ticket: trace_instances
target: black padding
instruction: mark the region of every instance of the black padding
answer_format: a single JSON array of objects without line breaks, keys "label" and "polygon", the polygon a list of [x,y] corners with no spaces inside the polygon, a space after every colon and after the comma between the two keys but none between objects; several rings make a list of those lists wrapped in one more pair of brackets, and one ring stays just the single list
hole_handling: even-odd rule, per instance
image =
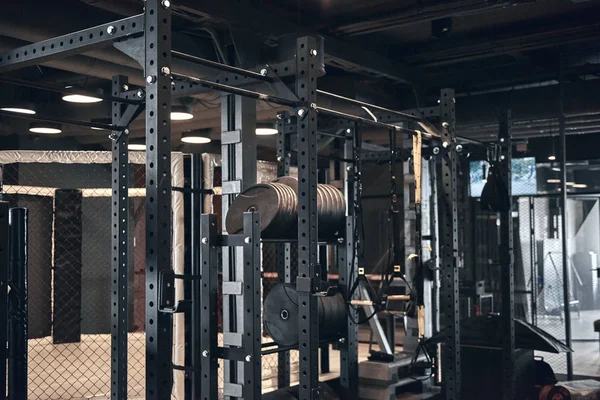
[{"label": "black padding", "polygon": [[481,198],[481,206],[482,210],[498,212],[504,212],[510,210],[511,203],[507,188],[500,174],[499,168],[496,166],[491,166],[488,172],[487,181],[482,191]]}]

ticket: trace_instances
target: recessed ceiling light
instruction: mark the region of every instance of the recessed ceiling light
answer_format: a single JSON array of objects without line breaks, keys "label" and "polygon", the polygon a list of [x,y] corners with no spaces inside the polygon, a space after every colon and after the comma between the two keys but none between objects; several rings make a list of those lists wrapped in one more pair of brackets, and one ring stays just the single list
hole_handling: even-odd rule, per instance
[{"label": "recessed ceiling light", "polygon": [[51,122],[32,122],[30,124],[29,131],[33,133],[44,134],[60,134],[62,131],[62,127],[60,124]]},{"label": "recessed ceiling light", "polygon": [[256,124],[256,129],[255,131],[256,135],[261,136],[276,135],[278,132],[277,128],[275,123],[267,122],[260,122]]},{"label": "recessed ceiling light", "polygon": [[67,102],[84,104],[97,103],[102,101],[102,99],[97,97],[79,94],[69,94],[63,96],[62,99]]},{"label": "recessed ceiling light", "polygon": [[550,155],[549,157],[548,155],[548,160],[550,161],[554,161],[556,160],[556,156],[552,155]]},{"label": "recessed ceiling light", "polygon": [[561,183],[561,180],[559,179],[549,179],[548,178],[547,183],[556,184]]},{"label": "recessed ceiling light", "polygon": [[191,107],[179,105],[174,105],[176,106],[172,106],[170,116],[172,121],[173,120],[177,121],[184,120],[189,120],[193,118],[193,111]]},{"label": "recessed ceiling light", "polygon": [[586,188],[589,186],[586,184],[579,184],[575,183],[574,185],[573,183],[573,188]]},{"label": "recessed ceiling light", "polygon": [[36,109],[34,104],[32,103],[11,103],[11,104],[1,107],[0,110],[14,113],[30,115],[35,115],[36,113]]},{"label": "recessed ceiling light", "polygon": [[199,130],[184,132],[183,131],[181,141],[185,143],[192,144],[205,144],[211,142],[210,133],[210,129],[203,129]]}]

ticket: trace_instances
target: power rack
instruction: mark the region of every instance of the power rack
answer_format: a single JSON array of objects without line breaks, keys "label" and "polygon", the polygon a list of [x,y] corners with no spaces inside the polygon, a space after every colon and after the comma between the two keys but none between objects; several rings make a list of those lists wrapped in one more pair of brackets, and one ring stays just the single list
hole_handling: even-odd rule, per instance
[{"label": "power rack", "polygon": [[[321,395],[319,384],[319,346],[317,295],[327,289],[319,276],[317,225],[317,157],[318,118],[325,117],[343,121],[344,156],[343,167],[346,199],[352,198],[354,181],[350,175],[358,136],[356,124],[388,129],[395,135],[416,135],[419,131],[389,123],[391,118],[380,118],[379,122],[320,106],[318,96],[333,97],[359,105],[365,105],[396,120],[419,124],[438,157],[441,231],[438,239],[442,262],[441,308],[443,312],[443,326],[449,332],[442,362],[445,399],[460,399],[460,369],[457,243],[457,148],[454,91],[449,89],[441,91],[440,106],[409,112],[399,112],[319,90],[317,86],[323,54],[317,36],[298,37],[288,59],[280,64],[244,69],[173,51],[171,23],[173,8],[169,0],[146,0],[143,14],[138,15],[0,53],[0,73],[112,45],[135,60],[143,67],[146,86],[130,91],[126,76],[114,76],[111,95],[101,97],[112,102],[112,121],[110,125],[70,120],[65,123],[111,129],[113,144],[113,194],[112,294],[111,399],[125,399],[127,394],[127,277],[128,239],[127,234],[128,170],[127,148],[129,123],[145,110],[147,151],[146,170],[146,258],[146,399],[171,398],[173,369],[181,368],[192,371],[193,397],[216,399],[216,359],[225,358],[225,398],[259,399],[261,391],[260,358],[261,354],[260,303],[260,260],[257,250],[261,235],[256,226],[261,217],[256,212],[245,215],[244,235],[216,235],[216,216],[201,215],[193,245],[199,248],[200,266],[187,277],[175,276],[171,267],[171,136],[170,117],[171,99],[215,90],[227,93],[222,100],[222,131],[224,214],[230,201],[246,187],[254,183],[256,159],[254,132],[257,99],[289,107],[296,122],[293,128],[297,136],[297,161],[299,173],[298,258],[297,288],[301,305],[298,326],[300,337],[299,397],[303,400],[319,399]],[[172,361],[172,312],[189,312],[190,300],[170,305],[169,283],[174,279],[192,279],[192,288],[200,289],[200,304],[191,304],[201,328],[192,339],[192,366],[175,366]],[[349,317],[346,333],[340,342],[341,356],[341,383],[348,396],[355,396],[358,377],[357,327]],[[348,206],[346,230],[336,243],[341,286],[351,287],[357,275],[352,237],[354,217],[352,209]],[[223,251],[224,347],[217,346],[214,309],[216,288],[216,246],[233,249]],[[289,124],[279,124],[279,174],[287,174],[290,163],[285,131]],[[212,76],[195,76],[178,71],[173,62],[175,58],[215,70]],[[279,349],[280,355],[279,385],[289,385],[288,349]],[[280,262],[281,282],[290,280],[289,264]],[[436,115],[440,118],[440,129],[432,129],[424,118]],[[254,90],[261,84],[269,84],[276,94]],[[277,257],[289,255],[289,244],[281,244]],[[282,77],[295,80],[291,90],[280,81]],[[37,116],[42,120],[55,121],[59,118]]]}]

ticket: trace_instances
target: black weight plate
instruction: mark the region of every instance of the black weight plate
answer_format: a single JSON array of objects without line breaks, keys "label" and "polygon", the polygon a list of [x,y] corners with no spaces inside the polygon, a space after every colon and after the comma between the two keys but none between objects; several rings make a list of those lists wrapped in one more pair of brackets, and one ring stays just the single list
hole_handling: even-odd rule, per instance
[{"label": "black weight plate", "polygon": [[321,186],[328,196],[330,208],[330,210],[327,215],[328,221],[327,229],[322,231],[322,234],[328,236],[332,236],[339,230],[341,218],[340,217],[340,211],[339,196],[334,192],[338,190],[333,186],[326,184],[322,184]]},{"label": "black weight plate", "polygon": [[290,285],[282,284],[278,284],[269,291],[264,301],[263,308],[264,327],[266,331],[277,344],[284,346],[293,346],[299,343],[298,322],[299,309],[298,304],[298,296],[296,290]]},{"label": "black weight plate", "polygon": [[288,232],[285,237],[295,237],[297,234],[298,212],[298,202],[297,195],[292,188],[286,185],[282,185],[282,187],[288,196],[287,196],[289,207],[289,225]]},{"label": "black weight plate", "polygon": [[226,218],[226,229],[229,234],[235,234],[243,231],[243,213],[249,211],[253,210],[261,213],[261,230],[265,230],[271,223],[275,219],[280,207],[278,192],[268,184],[258,184],[247,189],[243,192],[234,200],[229,209]]},{"label": "black weight plate", "polygon": [[281,207],[280,211],[281,215],[281,218],[278,218],[278,223],[281,223],[281,232],[288,232],[294,225],[294,223],[297,219],[297,213],[296,200],[295,195],[289,186],[280,183],[272,182],[271,185],[277,189],[281,194]]},{"label": "black weight plate", "polygon": [[331,185],[326,185],[328,190],[330,191],[334,199],[335,206],[334,219],[332,223],[335,227],[335,231],[339,231],[343,227],[344,223],[345,213],[346,213],[345,206],[346,208],[345,201],[343,195],[335,186]]},{"label": "black weight plate", "polygon": [[299,193],[298,192],[298,179],[294,177],[290,176],[283,176],[285,177],[280,177],[274,180],[273,182],[275,182],[283,184],[288,186],[292,188],[295,194]]}]

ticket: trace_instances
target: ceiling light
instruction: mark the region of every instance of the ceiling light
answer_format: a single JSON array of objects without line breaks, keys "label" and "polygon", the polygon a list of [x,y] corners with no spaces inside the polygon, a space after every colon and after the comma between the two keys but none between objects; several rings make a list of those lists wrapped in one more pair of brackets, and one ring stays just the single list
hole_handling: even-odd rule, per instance
[{"label": "ceiling light", "polygon": [[202,130],[197,130],[185,132],[182,133],[181,141],[185,143],[192,144],[203,144],[210,143],[211,141],[210,133],[210,129],[200,129]]},{"label": "ceiling light", "polygon": [[589,186],[586,184],[573,184],[573,188],[586,188]]},{"label": "ceiling light", "polygon": [[[109,118],[92,118],[90,122],[99,124],[110,125],[112,124],[112,120]],[[97,127],[91,127],[92,130],[108,130],[108,129]]]},{"label": "ceiling light", "polygon": [[556,156],[552,155],[550,155],[549,157],[548,155],[548,160],[550,161],[554,161],[556,160]]},{"label": "ceiling light", "polygon": [[179,105],[174,105],[176,106],[172,106],[170,116],[172,121],[173,120],[189,120],[193,118],[193,112],[191,107]]},{"label": "ceiling light", "polygon": [[128,146],[128,150],[131,151],[146,151],[146,145],[144,140],[139,140],[134,139],[129,142]]},{"label": "ceiling light", "polygon": [[549,179],[548,178],[547,183],[556,184],[561,183],[561,180],[559,179]]},{"label": "ceiling light", "polygon": [[62,131],[62,127],[60,124],[51,122],[32,122],[30,124],[29,131],[33,133],[46,134],[60,134]]},{"label": "ceiling light", "polygon": [[35,105],[31,103],[11,103],[11,104],[1,107],[0,110],[15,113],[21,114],[32,115],[36,114],[36,112]]},{"label": "ceiling light", "polygon": [[260,136],[276,135],[278,132],[277,128],[275,123],[269,122],[259,122],[258,124],[257,122],[255,133]]},{"label": "ceiling light", "polygon": [[86,104],[101,102],[102,100],[103,99],[97,97],[79,94],[70,94],[62,96],[62,99],[67,102],[75,103]]}]

